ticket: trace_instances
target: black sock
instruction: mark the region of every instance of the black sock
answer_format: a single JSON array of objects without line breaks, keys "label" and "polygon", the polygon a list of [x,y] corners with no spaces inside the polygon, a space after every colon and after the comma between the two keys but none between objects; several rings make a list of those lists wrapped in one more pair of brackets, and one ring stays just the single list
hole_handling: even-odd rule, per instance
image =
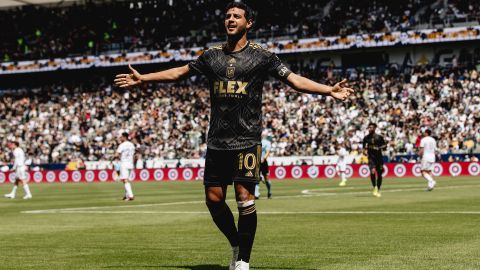
[{"label": "black sock", "polygon": [[238,236],[238,232],[235,223],[233,215],[230,209],[227,204],[223,201],[218,203],[207,202],[207,206],[211,214],[212,218],[214,222],[220,230],[226,237],[230,243],[231,246],[239,246]]},{"label": "black sock", "polygon": [[241,260],[248,263],[249,261],[252,248],[255,236],[257,224],[257,217],[255,203],[246,207],[238,207],[239,213],[238,227],[239,245],[239,250],[238,261]]},{"label": "black sock", "polygon": [[375,187],[377,186],[376,177],[377,176],[373,173],[370,174],[370,175],[372,186]]},{"label": "black sock", "polygon": [[268,180],[266,180],[265,183],[267,188],[268,194],[269,195],[271,195],[271,182]]},{"label": "black sock", "polygon": [[378,190],[380,190],[382,183],[382,177],[383,179],[382,174],[382,172],[380,172],[378,173],[377,182],[377,186]]}]

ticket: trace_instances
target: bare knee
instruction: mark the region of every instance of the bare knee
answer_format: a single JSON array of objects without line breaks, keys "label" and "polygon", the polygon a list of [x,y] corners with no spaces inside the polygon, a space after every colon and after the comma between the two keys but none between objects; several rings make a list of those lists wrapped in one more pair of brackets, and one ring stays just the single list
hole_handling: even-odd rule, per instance
[{"label": "bare knee", "polygon": [[226,187],[206,187],[205,190],[205,200],[207,205],[211,204],[220,203],[224,202],[225,200]]}]

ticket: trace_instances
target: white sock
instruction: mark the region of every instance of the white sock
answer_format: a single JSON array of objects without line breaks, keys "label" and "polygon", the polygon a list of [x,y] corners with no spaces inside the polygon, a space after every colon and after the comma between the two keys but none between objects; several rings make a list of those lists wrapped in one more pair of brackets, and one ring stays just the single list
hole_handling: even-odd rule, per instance
[{"label": "white sock", "polygon": [[23,187],[24,190],[26,195],[28,196],[32,196],[29,188],[28,184],[24,184]]},{"label": "white sock", "polygon": [[258,183],[255,187],[255,192],[254,196],[257,197],[261,196],[260,195],[260,188]]},{"label": "white sock", "polygon": [[128,198],[134,197],[131,186],[132,185],[128,182],[127,182],[124,184],[126,193]]},{"label": "white sock", "polygon": [[433,186],[434,182],[435,182],[431,175],[429,174],[423,174],[423,176],[428,182],[428,184],[430,187]]},{"label": "white sock", "polygon": [[18,188],[17,185],[14,185],[12,190],[10,194],[14,195],[15,197],[17,189]]},{"label": "white sock", "polygon": [[340,175],[341,175],[341,178],[343,182],[346,182],[347,179],[346,178],[345,173],[342,172]]}]

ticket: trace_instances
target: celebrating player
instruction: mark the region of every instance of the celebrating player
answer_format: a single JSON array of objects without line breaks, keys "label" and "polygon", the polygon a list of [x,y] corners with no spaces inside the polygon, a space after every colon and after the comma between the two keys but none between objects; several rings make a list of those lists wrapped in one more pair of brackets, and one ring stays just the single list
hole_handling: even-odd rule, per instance
[{"label": "celebrating player", "polygon": [[[247,40],[247,33],[254,25],[254,11],[244,3],[234,2],[227,5],[224,23],[227,35],[227,43],[207,50],[196,60],[186,65],[154,73],[143,75],[130,66],[131,74],[117,74],[115,84],[121,87],[133,86],[144,82],[161,81],[175,81],[193,74],[203,74],[208,78],[210,89],[211,111],[210,125],[208,134],[204,181],[207,206],[214,222],[230,243],[233,254],[230,269],[249,270],[249,262],[257,225],[257,219],[254,194],[255,185],[259,182],[260,176],[261,144],[261,122],[262,88],[265,81],[270,74],[300,92],[330,96],[339,100],[346,100],[354,90],[345,87],[346,79],[332,86],[323,85],[293,73],[284,65],[276,55]],[[225,202],[228,184],[234,186],[239,215],[237,230],[232,212]]]},{"label": "celebrating player", "polygon": [[347,179],[345,174],[346,172],[346,157],[348,154],[347,150],[343,147],[343,143],[342,145],[341,143],[337,145],[337,154],[338,158],[336,168],[336,170],[341,179],[339,186],[346,186]]},{"label": "celebrating player", "polygon": [[368,157],[368,163],[370,170],[370,175],[371,181],[373,188],[373,195],[377,197],[381,197],[380,189],[382,184],[383,163],[383,159],[382,150],[387,148],[385,141],[382,136],[375,133],[377,126],[375,123],[370,123],[368,127],[368,135],[364,137],[363,142],[363,148],[366,153],[365,153]]},{"label": "celebrating player", "polygon": [[419,155],[422,156],[421,163],[421,172],[423,176],[428,182],[427,191],[432,191],[436,185],[436,181],[432,177],[431,173],[435,160],[435,152],[437,148],[435,138],[431,137],[431,133],[432,133],[430,129],[426,129],[424,133],[424,137],[420,140],[420,150]]},{"label": "celebrating player", "polygon": [[27,182],[27,167],[24,160],[26,160],[24,151],[19,147],[19,143],[15,141],[9,141],[6,146],[11,150],[13,150],[14,164],[10,170],[15,172],[16,177],[14,185],[12,190],[9,194],[5,194],[6,198],[14,199],[16,196],[16,192],[19,184],[22,184],[25,194],[23,199],[32,199],[32,195],[30,191],[29,186]]},{"label": "celebrating player", "polygon": [[116,154],[116,158],[120,157],[119,170],[119,174],[118,179],[124,183],[125,195],[123,198],[124,201],[130,201],[134,200],[134,196],[131,185],[129,181],[130,175],[134,168],[134,159],[135,147],[133,143],[128,140],[128,133],[124,132],[120,138],[121,143],[118,147]]}]

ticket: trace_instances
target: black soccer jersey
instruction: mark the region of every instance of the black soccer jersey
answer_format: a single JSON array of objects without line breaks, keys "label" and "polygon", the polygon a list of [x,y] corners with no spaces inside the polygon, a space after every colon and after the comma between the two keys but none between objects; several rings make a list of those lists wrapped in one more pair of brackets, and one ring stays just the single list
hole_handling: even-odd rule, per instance
[{"label": "black soccer jersey", "polygon": [[235,52],[227,52],[224,46],[214,47],[206,51],[196,60],[188,64],[190,69],[206,76],[209,81],[211,104],[210,124],[207,142],[208,147],[217,150],[235,150],[248,148],[261,143],[262,117],[262,91],[265,80],[271,75],[285,82],[291,72],[280,60],[275,54],[263,49],[260,45],[249,42],[242,50]]},{"label": "black soccer jersey", "polygon": [[368,153],[368,155],[369,163],[382,164],[383,164],[383,160],[382,151],[386,144],[382,136],[377,134],[368,134],[368,135],[364,137],[363,144],[364,149],[367,149]]}]

